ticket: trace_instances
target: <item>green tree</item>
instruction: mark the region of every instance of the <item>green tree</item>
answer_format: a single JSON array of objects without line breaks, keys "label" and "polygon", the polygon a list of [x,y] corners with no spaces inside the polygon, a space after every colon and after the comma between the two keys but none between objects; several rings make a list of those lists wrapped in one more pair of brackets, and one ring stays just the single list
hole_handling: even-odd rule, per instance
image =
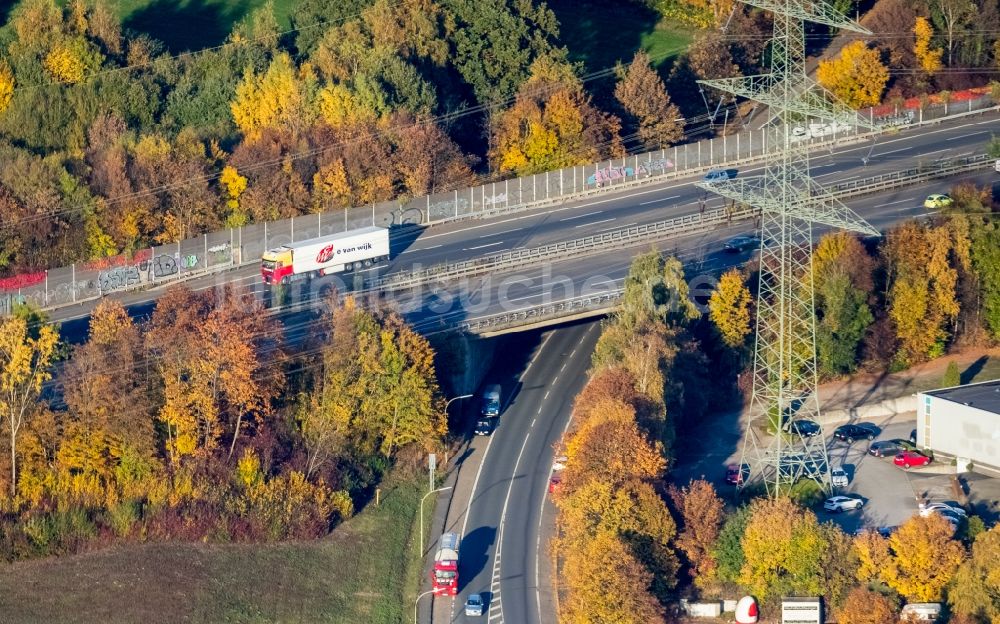
[{"label": "green tree", "polygon": [[629,272],[625,279],[623,301],[616,316],[628,327],[636,327],[648,322],[661,322],[674,326],[682,326],[701,315],[691,300],[681,261],[672,257],[665,259],[656,250],[635,257],[630,266]]},{"label": "green tree", "polygon": [[728,515],[725,520],[712,550],[713,555],[718,564],[718,575],[720,579],[737,584],[746,560],[746,556],[743,548],[742,539],[751,516],[750,506],[741,506],[733,513]]},{"label": "green tree", "polygon": [[960,566],[948,591],[948,600],[954,612],[976,618],[981,621],[997,622],[1000,618],[1000,570],[996,564],[1000,559],[1000,525],[995,525],[992,529],[977,536],[971,550],[971,556]]},{"label": "green tree", "polygon": [[1000,338],[1000,229],[991,220],[974,229],[972,235],[972,265],[978,280],[983,318],[987,329],[994,338]]},{"label": "green tree", "polygon": [[941,384],[945,388],[953,387],[961,385],[961,375],[956,361],[953,360],[949,363],[945,373],[944,373]]}]

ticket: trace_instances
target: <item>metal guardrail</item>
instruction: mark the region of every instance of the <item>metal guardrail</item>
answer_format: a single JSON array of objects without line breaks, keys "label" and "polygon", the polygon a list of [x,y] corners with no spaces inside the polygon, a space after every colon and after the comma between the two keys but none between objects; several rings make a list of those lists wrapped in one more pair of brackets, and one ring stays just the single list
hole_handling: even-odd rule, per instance
[{"label": "metal guardrail", "polygon": [[583,296],[563,301],[479,318],[461,322],[451,328],[438,330],[438,332],[458,330],[478,334],[498,333],[505,330],[573,315],[588,313],[599,314],[611,311],[622,300],[623,288],[598,294]]},{"label": "metal guardrail", "polygon": [[[495,183],[413,199],[405,204],[390,202],[334,213],[309,215],[208,233],[202,236],[144,250],[131,257],[119,256],[0,280],[0,315],[16,301],[30,302],[41,309],[50,310],[98,299],[108,294],[147,289],[221,272],[255,263],[266,249],[295,241],[373,224],[438,223],[456,219],[479,218],[526,210],[684,176],[717,166],[748,165],[768,159],[778,146],[768,145],[765,131],[753,131],[675,147],[669,149]],[[952,105],[952,111],[962,109],[961,113],[928,109],[912,127],[930,124],[998,109],[987,96],[974,101]],[[812,139],[815,148],[828,148],[870,139],[877,133],[854,134]]]},{"label": "metal guardrail", "polygon": [[[741,206],[734,209],[717,209],[701,214],[692,214],[653,223],[638,225],[538,247],[518,249],[461,262],[443,263],[417,271],[389,275],[370,285],[367,290],[402,290],[451,279],[525,268],[547,261],[563,261],[676,237],[711,230],[723,225],[754,217],[757,211],[749,207]],[[979,155],[928,167],[922,166],[903,171],[833,185],[826,188],[841,198],[854,197],[912,185],[933,179],[988,167],[994,160],[986,155]]]}]

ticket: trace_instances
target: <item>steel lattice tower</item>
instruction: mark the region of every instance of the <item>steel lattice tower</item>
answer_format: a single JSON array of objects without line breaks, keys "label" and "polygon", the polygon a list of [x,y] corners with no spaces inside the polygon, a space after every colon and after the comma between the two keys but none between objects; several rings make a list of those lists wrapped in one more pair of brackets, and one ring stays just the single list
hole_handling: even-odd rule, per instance
[{"label": "steel lattice tower", "polygon": [[[824,434],[809,438],[790,431],[789,426],[793,421],[818,417],[815,311],[811,264],[813,223],[878,236],[878,232],[810,178],[808,158],[809,140],[795,140],[791,129],[797,124],[806,125],[810,118],[847,126],[867,125],[860,117],[805,75],[804,21],[809,21],[866,34],[871,33],[820,0],[741,0],[747,4],[773,12],[774,18],[770,74],[702,81],[705,85],[767,105],[774,118],[766,133],[770,144],[784,147],[769,159],[761,176],[698,183],[700,187],[761,211],[760,270],[751,405],[740,462],[751,466],[740,487],[762,482],[772,497],[801,478],[815,478],[829,492],[830,476]],[[773,435],[779,421],[784,431]]]}]

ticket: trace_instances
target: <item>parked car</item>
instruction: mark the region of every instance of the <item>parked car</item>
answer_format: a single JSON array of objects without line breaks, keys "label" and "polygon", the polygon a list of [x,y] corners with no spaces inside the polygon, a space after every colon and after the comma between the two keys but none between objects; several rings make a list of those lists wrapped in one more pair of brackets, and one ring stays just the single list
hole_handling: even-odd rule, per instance
[{"label": "parked car", "polygon": [[469,596],[465,604],[465,616],[482,616],[484,613],[484,601],[481,594],[476,593]]},{"label": "parked car", "polygon": [[754,249],[760,246],[760,239],[754,236],[738,236],[727,241],[724,245],[724,250],[731,253],[738,253],[750,249]]},{"label": "parked car", "polygon": [[967,512],[960,505],[943,502],[935,502],[937,503],[919,504],[919,515],[923,517],[927,517],[935,513],[944,512],[948,512],[963,517],[967,517]]},{"label": "parked car", "polygon": [[798,420],[793,420],[788,426],[789,431],[804,437],[813,437],[821,433],[821,428],[819,424],[814,421],[806,419],[800,419]]},{"label": "parked car", "polygon": [[829,512],[838,513],[849,510],[855,510],[859,509],[864,505],[864,501],[859,498],[844,496],[834,496],[826,500],[824,504],[824,509]]},{"label": "parked car", "polygon": [[849,481],[847,473],[843,467],[838,466],[831,469],[831,482],[834,487],[848,487]]},{"label": "parked car", "polygon": [[549,481],[548,489],[549,493],[555,494],[560,488],[562,479],[561,475],[557,474],[551,477]]},{"label": "parked car", "polygon": [[903,606],[900,615],[902,621],[909,621],[912,619],[920,621],[935,621],[940,617],[942,609],[941,603],[911,603]]},{"label": "parked car", "polygon": [[725,482],[734,485],[740,485],[749,477],[750,471],[750,466],[746,464],[739,465],[735,464],[730,464],[727,468]]},{"label": "parked car", "polygon": [[566,467],[566,462],[568,461],[568,457],[564,455],[553,458],[552,472],[558,472],[564,470]]},{"label": "parked car", "polygon": [[477,421],[474,431],[475,435],[481,435],[490,436],[495,428],[496,418],[488,417],[480,417]]},{"label": "parked car", "polygon": [[874,425],[866,424],[847,424],[837,428],[834,433],[835,438],[846,442],[849,444],[857,440],[865,438],[873,441],[878,433],[878,429]]},{"label": "parked car", "polygon": [[899,452],[894,458],[894,465],[909,469],[914,466],[925,466],[932,462],[930,457],[914,450],[908,450]]},{"label": "parked car", "polygon": [[869,454],[878,457],[885,457],[894,456],[898,453],[905,450],[915,450],[915,446],[905,439],[895,438],[897,439],[875,441],[869,448]]},{"label": "parked car", "polygon": [[943,208],[952,205],[953,200],[948,194],[932,194],[927,197],[924,203],[924,207],[930,209]]}]

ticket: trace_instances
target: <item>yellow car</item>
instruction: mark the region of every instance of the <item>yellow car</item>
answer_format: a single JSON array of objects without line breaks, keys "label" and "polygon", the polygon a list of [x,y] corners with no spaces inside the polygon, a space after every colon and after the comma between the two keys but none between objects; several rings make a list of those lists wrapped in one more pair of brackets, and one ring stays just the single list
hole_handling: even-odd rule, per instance
[{"label": "yellow car", "polygon": [[949,196],[945,194],[934,194],[928,196],[923,204],[925,208],[930,209],[942,208],[950,206],[953,202],[953,199]]}]

